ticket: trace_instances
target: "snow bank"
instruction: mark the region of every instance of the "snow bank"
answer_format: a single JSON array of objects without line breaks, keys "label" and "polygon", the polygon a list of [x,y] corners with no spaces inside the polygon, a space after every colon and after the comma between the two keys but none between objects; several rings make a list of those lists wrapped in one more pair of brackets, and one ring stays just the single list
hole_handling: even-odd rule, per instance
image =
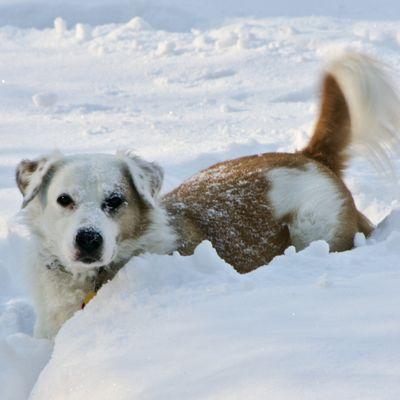
[{"label": "snow bank", "polygon": [[52,350],[52,345],[49,341],[32,339],[32,330],[35,318],[34,311],[27,297],[27,289],[28,263],[33,251],[25,228],[15,222],[8,226],[4,221],[0,221],[0,350],[0,377],[1,399],[14,400],[22,400],[27,398],[40,372],[48,361]]},{"label": "snow bank", "polygon": [[53,356],[41,375],[31,396],[32,400],[93,398],[100,399],[233,399],[239,398],[308,399],[313,398],[336,399],[342,398],[395,399],[400,392],[398,377],[400,370],[397,355],[400,350],[400,329],[399,290],[400,281],[399,256],[400,225],[396,224],[392,238],[382,242],[370,242],[364,247],[343,254],[328,254],[326,242],[316,242],[299,254],[292,251],[250,274],[241,277],[217,257],[209,242],[202,243],[192,257],[146,255],[130,262],[113,281],[106,285],[84,311],[78,313],[64,325],[56,339]]}]

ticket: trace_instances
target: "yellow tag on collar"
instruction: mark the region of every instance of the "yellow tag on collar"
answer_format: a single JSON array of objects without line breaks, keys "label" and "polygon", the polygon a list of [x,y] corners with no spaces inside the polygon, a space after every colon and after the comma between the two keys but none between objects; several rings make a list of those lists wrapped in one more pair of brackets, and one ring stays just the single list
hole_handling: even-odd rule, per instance
[{"label": "yellow tag on collar", "polygon": [[94,291],[90,291],[86,296],[83,301],[82,304],[81,308],[83,309],[96,295],[96,292]]}]

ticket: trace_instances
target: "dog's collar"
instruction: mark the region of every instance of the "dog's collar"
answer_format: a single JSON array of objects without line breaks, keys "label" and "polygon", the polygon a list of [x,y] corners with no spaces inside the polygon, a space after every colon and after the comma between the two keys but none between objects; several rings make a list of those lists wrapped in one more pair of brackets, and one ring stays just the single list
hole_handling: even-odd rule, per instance
[{"label": "dog's collar", "polygon": [[[110,271],[114,270],[115,264],[111,264],[107,266],[97,267],[91,270],[89,275],[93,282],[93,292],[97,292],[104,283],[110,279]],[[58,271],[72,276],[74,274],[66,268],[58,259],[54,258],[50,263],[46,264],[47,268],[52,271]]]},{"label": "dog's collar", "polygon": [[[103,284],[110,280],[113,275],[119,270],[118,266],[113,264],[109,264],[111,265],[96,268],[92,270],[90,275],[87,279],[91,279],[91,283],[92,289],[90,290],[82,301],[81,308],[83,309],[89,302],[97,293],[97,291],[101,288]],[[45,266],[51,271],[57,271],[73,276],[72,272],[66,269],[58,259],[54,259]]]},{"label": "dog's collar", "polygon": [[[111,278],[110,272],[115,266],[111,264],[106,267],[99,267],[92,270],[86,279],[90,279],[90,284],[91,288],[84,298],[82,299],[81,308],[82,309],[96,296],[97,292],[102,286],[105,283]],[[46,265],[47,269],[51,271],[55,271],[63,273],[72,277],[73,273],[65,268],[65,267],[58,259],[54,258],[53,260]]]}]

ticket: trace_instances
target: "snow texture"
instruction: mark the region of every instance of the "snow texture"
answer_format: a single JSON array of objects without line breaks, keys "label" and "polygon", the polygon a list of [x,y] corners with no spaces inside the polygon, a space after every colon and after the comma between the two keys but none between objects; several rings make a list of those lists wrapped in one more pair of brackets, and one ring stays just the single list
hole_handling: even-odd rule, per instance
[{"label": "snow texture", "polygon": [[[354,250],[338,254],[329,253],[326,242],[315,242],[297,254],[292,246],[270,264],[242,277],[217,256],[209,243],[203,242],[192,257],[147,255],[131,260],[113,281],[103,287],[91,303],[66,323],[53,343],[31,337],[35,317],[29,290],[29,266],[34,254],[30,236],[17,213],[23,200],[14,183],[14,168],[22,158],[33,158],[60,148],[64,153],[105,152],[131,148],[142,157],[159,162],[165,169],[165,193],[200,169],[229,158],[269,151],[293,151],[305,145],[315,123],[321,67],[335,54],[348,49],[366,52],[391,66],[396,83],[400,76],[400,4],[394,0],[364,0],[328,2],[285,0],[273,3],[260,0],[238,1],[151,0],[147,1],[0,0],[0,400],[99,399],[326,399],[397,400],[400,396],[400,234],[399,187],[394,177],[381,176],[362,158],[352,161],[345,178],[361,211],[380,226],[369,240],[358,234]],[[393,158],[393,169],[400,171],[399,159]]]}]

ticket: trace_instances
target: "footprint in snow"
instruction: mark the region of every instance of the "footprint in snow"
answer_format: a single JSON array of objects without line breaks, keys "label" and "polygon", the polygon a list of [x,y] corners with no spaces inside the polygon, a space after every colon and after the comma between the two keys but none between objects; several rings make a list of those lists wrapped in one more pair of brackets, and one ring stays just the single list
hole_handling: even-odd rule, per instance
[{"label": "footprint in snow", "polygon": [[84,133],[85,136],[100,135],[106,134],[112,131],[111,130],[111,129],[107,127],[103,126],[97,126],[99,127],[90,128],[85,130]]},{"label": "footprint in snow", "polygon": [[206,72],[201,78],[202,79],[208,80],[212,80],[224,78],[234,76],[236,73],[236,71],[231,69],[223,69],[219,70],[216,70],[212,71],[212,70]]},{"label": "footprint in snow", "polygon": [[271,100],[271,102],[276,103],[291,103],[304,102],[308,101],[312,99],[315,93],[315,92],[314,88],[310,86],[311,87],[306,87],[296,91],[292,91],[288,93],[278,96]]},{"label": "footprint in snow", "polygon": [[47,108],[52,107],[56,103],[58,98],[57,94],[56,94],[52,92],[42,92],[36,94],[32,96],[32,100],[34,104],[38,107],[42,107]]}]

